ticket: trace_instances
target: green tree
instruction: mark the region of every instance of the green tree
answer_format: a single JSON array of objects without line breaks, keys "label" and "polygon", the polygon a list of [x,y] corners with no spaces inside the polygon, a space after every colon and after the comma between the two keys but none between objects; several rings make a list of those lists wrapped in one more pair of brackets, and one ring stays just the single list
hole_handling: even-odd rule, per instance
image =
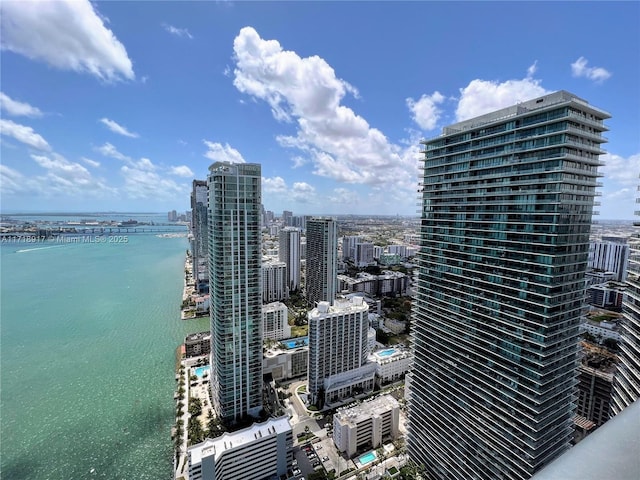
[{"label": "green tree", "polygon": [[202,403],[200,398],[196,397],[191,397],[189,401],[189,405],[188,410],[191,416],[195,417],[199,416],[202,412]]}]

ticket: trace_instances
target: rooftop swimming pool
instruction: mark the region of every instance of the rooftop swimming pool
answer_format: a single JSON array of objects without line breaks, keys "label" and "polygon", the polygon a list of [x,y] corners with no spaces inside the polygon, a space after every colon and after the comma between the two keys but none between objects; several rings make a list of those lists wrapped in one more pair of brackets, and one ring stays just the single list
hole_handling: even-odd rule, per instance
[{"label": "rooftop swimming pool", "polygon": [[374,461],[377,457],[375,451],[371,451],[363,455],[358,458],[359,463],[363,466]]},{"label": "rooftop swimming pool", "polygon": [[202,366],[195,369],[195,375],[199,377],[203,377],[204,373],[206,372],[208,373],[210,369],[210,366]]},{"label": "rooftop swimming pool", "polygon": [[287,349],[292,349],[303,346],[307,346],[308,344],[308,337],[297,337],[299,338],[295,338],[281,341],[281,342],[284,346]]},{"label": "rooftop swimming pool", "polygon": [[393,355],[398,350],[394,349],[385,349],[387,350],[383,350],[376,353],[380,357],[385,357]]}]

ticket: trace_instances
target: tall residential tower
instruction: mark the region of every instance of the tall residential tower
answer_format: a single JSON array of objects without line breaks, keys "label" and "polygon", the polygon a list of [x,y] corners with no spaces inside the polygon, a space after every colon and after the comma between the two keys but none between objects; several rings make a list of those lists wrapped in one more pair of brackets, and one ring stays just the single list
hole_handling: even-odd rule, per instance
[{"label": "tall residential tower", "polygon": [[[623,319],[621,333],[619,363],[614,379],[614,391],[612,401],[611,413],[616,415],[640,398],[640,228],[640,221],[634,223],[636,229],[629,241],[630,253],[626,280],[627,286],[623,303]],[[640,216],[640,211],[635,211],[636,216]],[[640,197],[635,201],[640,204]]]},{"label": "tall residential tower", "polygon": [[584,303],[584,282],[598,169],[607,113],[568,92],[561,91],[446,127],[441,136],[424,142],[418,287],[413,305],[414,365],[411,384],[408,449],[412,461],[424,467],[430,479],[527,479],[569,447],[575,406],[576,366],[580,319]]},{"label": "tall residential tower", "polygon": [[209,167],[209,261],[211,304],[211,387],[212,405],[223,422],[233,424],[247,415],[256,417],[262,408],[262,327],[261,270],[261,168],[259,164],[236,164],[224,162],[217,162]]},{"label": "tall residential tower", "polygon": [[335,219],[327,218],[313,218],[307,221],[306,238],[307,251],[306,256],[306,269],[305,286],[307,302],[312,308],[319,302],[324,301],[333,304],[337,291],[337,223]]},{"label": "tall residential tower", "polygon": [[300,239],[300,230],[297,228],[287,227],[279,232],[279,260],[285,262],[287,267],[288,288],[290,293],[296,291],[300,288],[301,264]]}]

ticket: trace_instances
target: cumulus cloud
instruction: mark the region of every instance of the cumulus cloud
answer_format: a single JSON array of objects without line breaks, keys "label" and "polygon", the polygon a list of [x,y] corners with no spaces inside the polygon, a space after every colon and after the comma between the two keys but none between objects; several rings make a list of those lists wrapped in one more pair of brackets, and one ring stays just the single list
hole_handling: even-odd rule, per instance
[{"label": "cumulus cloud", "polygon": [[277,176],[272,178],[262,177],[262,188],[264,192],[269,193],[283,193],[287,192],[287,187],[286,183],[282,177]]},{"label": "cumulus cloud", "polygon": [[9,167],[3,164],[0,164],[0,185],[2,185],[2,195],[11,195],[31,190],[28,184],[33,181],[29,179],[16,170]]},{"label": "cumulus cloud", "polygon": [[604,162],[604,166],[600,167],[600,171],[604,176],[604,182],[607,183],[613,181],[625,186],[635,186],[640,184],[640,153],[632,155],[626,158],[615,154],[607,153],[599,157]]},{"label": "cumulus cloud", "polygon": [[233,148],[227,143],[224,144],[203,140],[203,143],[208,147],[208,151],[203,155],[211,160],[216,161],[238,163],[246,163],[239,151]]},{"label": "cumulus cloud", "polygon": [[481,115],[550,93],[540,85],[541,81],[529,77],[519,80],[509,80],[502,82],[474,79],[465,87],[460,90],[460,97],[456,111],[456,120],[461,121]]},{"label": "cumulus cloud", "polygon": [[87,195],[98,196],[107,193],[114,193],[115,189],[109,187],[100,179],[93,177],[89,171],[83,166],[76,162],[71,162],[55,152],[48,155],[40,155],[32,154],[31,157],[37,164],[47,171],[46,176],[36,178],[40,184],[44,194]]},{"label": "cumulus cloud", "polygon": [[234,40],[234,85],[239,91],[268,103],[275,118],[280,121],[297,122],[297,132],[295,136],[279,135],[276,140],[283,146],[302,150],[314,165],[313,173],[347,183],[361,183],[375,185],[394,183],[396,187],[412,190],[416,187],[417,160],[409,150],[390,143],[381,131],[370,126],[366,120],[341,103],[346,94],[358,95],[356,88],[336,76],[332,67],[323,59],[318,56],[302,58],[296,52],[283,50],[278,40],[263,40],[252,27],[244,27]]},{"label": "cumulus cloud", "polygon": [[0,134],[11,137],[25,144],[42,151],[51,151],[51,147],[43,137],[37,133],[30,127],[18,124],[10,120],[0,119]]},{"label": "cumulus cloud", "polygon": [[121,174],[124,178],[124,182],[123,190],[127,196],[133,199],[155,199],[160,200],[182,198],[186,198],[189,193],[189,187],[185,184],[178,184],[173,180],[163,177],[159,174],[151,170],[147,169],[142,165],[130,166],[125,165],[120,168]]},{"label": "cumulus cloud", "polygon": [[178,28],[169,24],[163,22],[162,26],[166,31],[175,36],[181,37],[185,37],[191,39],[193,39],[193,37],[188,30],[189,29],[183,28]]},{"label": "cumulus cloud", "polygon": [[174,175],[187,178],[191,177],[195,177],[193,172],[189,167],[185,165],[180,165],[182,166],[172,166],[170,169],[170,173]]},{"label": "cumulus cloud", "polygon": [[81,160],[87,164],[88,165],[95,168],[99,167],[101,165],[100,162],[85,157],[81,157]]},{"label": "cumulus cloud", "polygon": [[114,121],[107,118],[101,118],[99,121],[105,125],[110,130],[115,133],[132,138],[138,138],[139,134],[130,131],[125,127],[120,125]]},{"label": "cumulus cloud", "polygon": [[37,108],[25,103],[12,99],[7,95],[0,91],[0,109],[12,116],[40,117],[44,114]]},{"label": "cumulus cloud", "polygon": [[41,61],[59,69],[91,74],[105,81],[111,81],[135,78],[132,63],[123,45],[105,25],[102,19],[88,0],[57,0],[55,1],[7,1],[2,3],[2,14],[0,18],[0,26],[2,31],[1,48],[23,55],[33,60]]},{"label": "cumulus cloud", "polygon": [[115,146],[108,142],[103,145],[94,149],[106,157],[109,157],[126,162],[132,162],[131,158],[119,152]]},{"label": "cumulus cloud", "polygon": [[344,188],[335,188],[329,196],[329,202],[340,205],[357,205],[360,203],[359,198],[357,193],[351,190]]},{"label": "cumulus cloud", "polygon": [[422,95],[420,99],[416,101],[412,98],[407,98],[406,101],[408,107],[413,115],[413,119],[423,130],[434,130],[442,112],[443,111],[436,106],[442,103],[445,99],[445,97],[437,91],[430,95]]},{"label": "cumulus cloud", "polygon": [[315,200],[316,190],[313,186],[305,182],[294,182],[291,193],[293,200],[299,203],[314,203]]},{"label": "cumulus cloud", "polygon": [[528,67],[527,72],[527,78],[532,78],[535,74],[537,71],[537,59],[533,64]]},{"label": "cumulus cloud", "polygon": [[581,56],[576,61],[571,64],[571,69],[573,77],[584,77],[597,83],[602,83],[613,75],[608,71],[601,67],[587,67],[588,62],[587,59]]}]

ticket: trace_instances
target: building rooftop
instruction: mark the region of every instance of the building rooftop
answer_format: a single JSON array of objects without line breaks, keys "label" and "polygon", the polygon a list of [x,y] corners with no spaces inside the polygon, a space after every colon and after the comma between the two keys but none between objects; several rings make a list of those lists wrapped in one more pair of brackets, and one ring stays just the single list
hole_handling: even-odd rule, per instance
[{"label": "building rooftop", "polygon": [[209,331],[203,331],[205,332],[200,332],[191,334],[186,336],[185,338],[185,342],[201,340],[207,338],[211,336],[211,332]]},{"label": "building rooftop", "polygon": [[574,102],[580,104],[581,108],[590,112],[603,118],[609,118],[612,116],[607,112],[591,105],[585,100],[567,91],[562,90],[527,101],[470,119],[456,123],[444,128],[441,136],[459,133],[463,131],[479,127],[486,124],[504,120],[511,117],[533,111],[547,108],[559,104],[573,101]]},{"label": "building rooftop", "polygon": [[352,407],[339,410],[335,413],[334,418],[337,418],[339,421],[353,425],[363,422],[373,417],[384,413],[394,408],[399,408],[400,405],[396,399],[389,394],[369,400],[365,400],[362,404]]},{"label": "building rooftop", "polygon": [[189,448],[188,452],[191,458],[191,463],[200,463],[203,458],[214,455],[218,458],[225,451],[240,447],[251,443],[261,438],[283,433],[292,430],[287,416],[277,418],[273,418],[261,423],[256,423],[249,427],[232,433],[225,432],[222,436],[213,439],[208,438],[203,442]]}]

